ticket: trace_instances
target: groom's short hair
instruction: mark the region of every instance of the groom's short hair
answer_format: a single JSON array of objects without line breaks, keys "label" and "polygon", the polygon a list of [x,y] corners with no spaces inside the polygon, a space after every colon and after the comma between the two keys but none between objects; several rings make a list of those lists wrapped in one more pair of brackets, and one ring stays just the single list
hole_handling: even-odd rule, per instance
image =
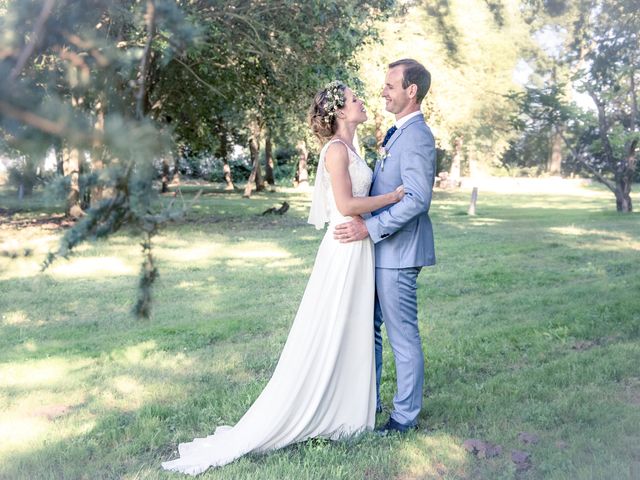
[{"label": "groom's short hair", "polygon": [[408,88],[411,84],[415,84],[417,87],[416,102],[419,106],[429,90],[431,82],[431,76],[428,70],[421,64],[415,60],[411,59],[402,59],[391,63],[388,66],[389,69],[400,66],[403,66],[403,81],[402,85],[404,89]]}]

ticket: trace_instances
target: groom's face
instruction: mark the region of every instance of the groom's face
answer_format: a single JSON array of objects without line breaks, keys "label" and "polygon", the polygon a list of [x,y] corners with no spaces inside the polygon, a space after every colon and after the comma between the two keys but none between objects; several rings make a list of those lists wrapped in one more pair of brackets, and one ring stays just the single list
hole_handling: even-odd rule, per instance
[{"label": "groom's face", "polygon": [[385,101],[385,107],[388,112],[395,114],[403,112],[412,101],[408,89],[403,88],[402,82],[403,84],[404,66],[397,66],[389,70],[385,79],[385,85],[381,94]]}]

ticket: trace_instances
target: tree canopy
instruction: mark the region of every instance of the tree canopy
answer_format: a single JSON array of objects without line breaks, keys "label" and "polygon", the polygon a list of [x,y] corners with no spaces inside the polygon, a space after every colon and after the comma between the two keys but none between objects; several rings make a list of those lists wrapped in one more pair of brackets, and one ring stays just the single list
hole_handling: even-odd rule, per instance
[{"label": "tree canopy", "polygon": [[198,1],[148,0],[144,2],[95,0],[2,1],[0,57],[0,129],[5,146],[28,157],[41,157],[52,144],[61,144],[66,158],[65,175],[71,190],[70,201],[80,204],[80,183],[93,195],[90,205],[78,214],[82,219],[67,231],[57,252],[51,252],[44,267],[59,255],[65,255],[85,239],[110,235],[125,225],[135,226],[144,236],[144,261],[141,280],[142,294],[137,311],[148,316],[149,288],[156,274],[150,247],[151,237],[163,223],[181,214],[170,206],[158,207],[152,183],[156,175],[154,162],[173,153],[176,143],[185,142],[192,148],[212,149],[227,137],[238,143],[250,138],[254,145],[267,124],[287,125],[304,117],[310,93],[331,77],[349,75],[353,51],[374,32],[374,24],[393,4],[385,0],[375,2],[351,1]]},{"label": "tree canopy", "polygon": [[[233,145],[249,147],[251,174],[244,194],[261,185],[261,148],[267,173],[273,179],[272,145],[298,147],[301,169],[306,162],[308,136],[305,119],[314,92],[333,78],[346,81],[367,98],[371,119],[361,133],[364,146],[373,156],[387,126],[379,96],[388,62],[413,56],[433,73],[432,90],[423,106],[427,120],[436,133],[441,169],[466,167],[472,175],[482,166],[491,173],[509,164],[536,164],[552,173],[574,172],[592,175],[615,193],[618,211],[632,211],[630,189],[637,172],[638,113],[637,98],[640,15],[636,0],[613,2],[593,0],[543,2],[539,0],[400,2],[389,0],[234,0],[228,1],[142,0],[0,0],[0,148],[19,163],[15,171],[35,171],[49,149],[56,149],[59,175],[52,183],[67,194],[67,213],[78,220],[45,262],[45,266],[86,239],[107,236],[130,224],[142,235],[144,256],[138,312],[148,316],[149,288],[156,275],[150,241],[162,224],[183,214],[169,199],[159,200],[154,182],[160,178],[165,192],[171,168],[189,153],[217,157],[224,165],[228,187],[233,188],[228,161]],[[571,100],[573,92],[582,92],[592,98],[594,109],[585,109]],[[35,183],[27,174],[15,178],[27,192]],[[516,79],[526,68],[532,73],[526,83]],[[549,38],[557,44],[552,48],[544,47]]]}]

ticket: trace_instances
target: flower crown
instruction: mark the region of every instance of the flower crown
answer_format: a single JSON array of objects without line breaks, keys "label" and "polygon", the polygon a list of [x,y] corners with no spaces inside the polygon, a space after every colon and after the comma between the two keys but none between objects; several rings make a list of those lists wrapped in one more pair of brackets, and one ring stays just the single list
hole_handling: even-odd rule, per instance
[{"label": "flower crown", "polygon": [[337,110],[345,105],[346,101],[344,93],[346,86],[344,83],[339,80],[334,80],[325,86],[326,96],[326,100],[323,105],[323,107],[327,114],[324,118],[324,122],[329,123],[331,122],[331,118],[336,115]]}]

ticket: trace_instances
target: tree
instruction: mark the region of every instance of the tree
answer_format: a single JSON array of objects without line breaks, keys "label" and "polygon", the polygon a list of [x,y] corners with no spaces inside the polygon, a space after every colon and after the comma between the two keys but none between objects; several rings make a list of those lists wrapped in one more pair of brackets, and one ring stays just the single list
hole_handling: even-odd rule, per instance
[{"label": "tree", "polygon": [[140,281],[140,293],[135,311],[142,316],[149,316],[150,288],[157,274],[151,253],[151,239],[161,225],[180,212],[155,207],[152,181],[154,177],[153,160],[165,154],[169,146],[162,129],[149,118],[149,87],[154,71],[153,64],[163,57],[172,55],[172,46],[157,43],[159,31],[178,40],[189,35],[188,22],[172,1],[148,0],[142,4],[132,1],[124,1],[117,4],[106,0],[28,1],[6,1],[6,14],[0,18],[2,32],[14,32],[1,38],[0,53],[0,132],[10,147],[31,156],[44,151],[51,145],[61,143],[67,156],[67,177],[70,181],[70,206],[77,206],[80,163],[84,152],[100,152],[103,169],[86,176],[84,183],[89,187],[101,186],[111,193],[89,209],[85,216],[65,233],[57,250],[49,254],[44,264],[45,269],[57,256],[65,256],[80,243],[91,238],[108,236],[127,224],[133,226],[143,236],[143,262]]},{"label": "tree", "polygon": [[389,14],[394,4],[392,0],[307,1],[303,2],[253,0],[227,2],[198,2],[183,7],[200,22],[199,41],[182,49],[159,74],[160,87],[152,93],[155,117],[171,117],[179,141],[189,144],[194,150],[229,151],[219,147],[223,137],[216,134],[224,124],[225,139],[248,146],[252,154],[253,178],[243,193],[250,196],[255,178],[261,179],[259,162],[262,139],[272,145],[296,143],[300,138],[280,138],[287,134],[300,134],[299,124],[305,124],[306,110],[314,91],[333,78],[351,78],[355,72],[353,53],[364,41],[375,33],[375,22]]},{"label": "tree", "polygon": [[508,120],[515,107],[503,96],[519,86],[513,81],[513,71],[524,50],[532,48],[530,38],[520,12],[520,2],[513,0],[497,2],[454,0],[405,5],[405,12],[381,25],[380,39],[383,46],[371,42],[360,52],[361,76],[368,99],[368,109],[371,119],[367,126],[364,141],[374,153],[392,121],[384,111],[379,97],[387,64],[401,58],[412,57],[424,64],[432,75],[432,87],[422,106],[427,121],[434,129],[438,148],[446,150],[449,161],[456,155],[461,161],[481,163],[486,169],[492,167],[499,156],[507,147],[513,132]]},{"label": "tree", "polygon": [[[565,16],[561,26],[568,29],[567,41],[560,53],[562,61],[568,65],[573,74],[571,80],[574,89],[588,94],[595,104],[597,117],[581,111],[569,103],[560,83],[552,83],[542,88],[529,88],[522,95],[516,95],[523,115],[532,122],[545,125],[568,125],[573,132],[558,131],[570,152],[574,162],[580,165],[593,177],[612,191],[616,199],[616,209],[621,212],[632,212],[632,205],[630,193],[636,170],[636,150],[640,137],[639,133],[637,101],[638,69],[640,61],[640,13],[636,1],[630,0],[613,3],[599,0],[583,0],[574,4],[563,2],[559,5],[554,4],[555,12]],[[528,2],[533,11],[546,7],[538,2]],[[570,14],[572,21],[568,22],[565,17]],[[553,22],[552,14],[548,21]]]},{"label": "tree", "polygon": [[[214,1],[156,0],[113,0],[17,0],[1,2],[0,31],[13,33],[0,37],[0,132],[4,144],[33,159],[53,145],[61,145],[69,191],[69,214],[78,204],[81,186],[101,197],[77,214],[79,221],[63,236],[59,248],[47,257],[45,268],[58,256],[65,256],[86,239],[108,236],[129,224],[143,236],[143,261],[137,314],[149,316],[150,288],[157,275],[151,252],[151,240],[162,224],[182,214],[171,205],[163,206],[152,187],[158,172],[154,165],[164,162],[165,183],[168,159],[177,146],[193,146],[226,155],[231,141],[253,145],[254,170],[258,173],[260,140],[267,124],[279,133],[288,130],[273,124],[299,122],[304,118],[311,94],[326,80],[349,73],[354,49],[373,32],[374,20],[381,17],[392,0],[308,1],[303,2],[254,0]],[[81,173],[84,155],[90,154],[90,172]]]}]

